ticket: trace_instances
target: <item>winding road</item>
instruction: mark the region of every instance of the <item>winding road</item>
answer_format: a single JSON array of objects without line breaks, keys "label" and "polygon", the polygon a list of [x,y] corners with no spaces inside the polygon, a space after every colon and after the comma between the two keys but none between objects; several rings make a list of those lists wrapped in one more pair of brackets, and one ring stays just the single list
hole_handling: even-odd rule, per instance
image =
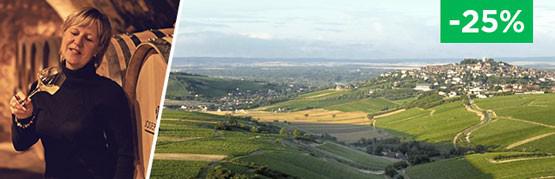
[{"label": "winding road", "polygon": [[471,144],[470,138],[472,133],[480,128],[484,126],[488,123],[492,121],[493,118],[497,117],[497,116],[494,111],[490,110],[485,111],[480,108],[476,105],[471,102],[471,104],[469,105],[465,104],[465,109],[470,112],[474,113],[478,116],[480,117],[480,123],[477,124],[466,128],[462,131],[456,134],[452,141],[453,146],[456,150],[457,149],[459,145],[457,144],[463,143],[467,145]]}]

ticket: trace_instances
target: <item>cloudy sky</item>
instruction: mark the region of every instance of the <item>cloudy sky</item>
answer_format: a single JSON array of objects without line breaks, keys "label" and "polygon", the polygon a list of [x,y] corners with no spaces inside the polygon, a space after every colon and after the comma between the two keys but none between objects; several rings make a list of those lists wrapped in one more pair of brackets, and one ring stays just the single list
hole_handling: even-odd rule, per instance
[{"label": "cloudy sky", "polygon": [[555,56],[555,0],[534,0],[534,44],[440,44],[439,30],[440,0],[317,0],[183,0],[181,4],[175,57],[245,57],[286,58],[328,58],[371,59],[394,58],[449,58],[472,57],[522,57]]}]

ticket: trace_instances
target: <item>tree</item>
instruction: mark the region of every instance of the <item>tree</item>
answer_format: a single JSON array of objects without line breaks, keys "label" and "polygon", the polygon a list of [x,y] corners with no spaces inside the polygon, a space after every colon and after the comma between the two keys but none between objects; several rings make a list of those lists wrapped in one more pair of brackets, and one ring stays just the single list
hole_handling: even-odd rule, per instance
[{"label": "tree", "polygon": [[227,130],[229,129],[227,125],[226,126],[225,122],[220,121],[215,125],[215,129],[220,130]]},{"label": "tree", "polygon": [[392,165],[390,165],[386,167],[385,170],[385,174],[388,176],[393,177],[398,174],[398,173]]},{"label": "tree", "polygon": [[332,118],[335,118],[336,116],[336,114],[332,114]]},{"label": "tree", "polygon": [[378,145],[376,146],[375,147],[373,153],[374,155],[378,155],[380,156],[384,155],[382,153],[384,150],[383,146],[379,145]]},{"label": "tree", "polygon": [[250,132],[254,133],[258,133],[259,131],[257,127],[256,126],[252,126],[250,129]]},{"label": "tree", "polygon": [[233,118],[234,119],[230,119],[229,122],[229,124],[234,127],[239,127],[239,121],[238,120]]},{"label": "tree", "polygon": [[487,152],[487,147],[483,145],[477,145],[475,148],[475,152],[479,153],[483,153]]},{"label": "tree", "polygon": [[305,117],[309,117],[309,114],[307,113],[304,114]]},{"label": "tree", "polygon": [[294,134],[292,135],[296,138],[298,138],[302,137],[303,134],[302,133],[299,129],[294,129],[292,134]]},{"label": "tree", "polygon": [[283,136],[288,136],[288,130],[285,128],[281,128],[279,132],[280,135]]},{"label": "tree", "polygon": [[219,165],[214,168],[214,169],[209,171],[207,177],[208,178],[222,179],[231,178],[233,175],[233,173],[229,170]]}]

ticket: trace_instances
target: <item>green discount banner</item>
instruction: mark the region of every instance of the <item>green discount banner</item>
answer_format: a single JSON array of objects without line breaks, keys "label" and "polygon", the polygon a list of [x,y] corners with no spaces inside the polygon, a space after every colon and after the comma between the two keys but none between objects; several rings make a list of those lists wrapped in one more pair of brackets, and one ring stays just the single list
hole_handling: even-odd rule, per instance
[{"label": "green discount banner", "polygon": [[441,0],[441,43],[533,43],[533,0]]}]

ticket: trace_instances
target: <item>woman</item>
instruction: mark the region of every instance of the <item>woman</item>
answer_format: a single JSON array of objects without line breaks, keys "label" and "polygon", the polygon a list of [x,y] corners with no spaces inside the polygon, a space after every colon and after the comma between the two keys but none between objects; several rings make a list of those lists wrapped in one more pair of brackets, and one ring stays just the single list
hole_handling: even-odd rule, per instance
[{"label": "woman", "polygon": [[[63,33],[60,51],[61,60],[61,67],[66,79],[58,91],[53,95],[44,92],[38,93],[20,104],[14,95],[9,104],[13,115],[12,136],[13,146],[18,151],[25,151],[41,139],[44,149],[46,167],[45,178],[132,178],[134,171],[134,154],[132,140],[132,127],[130,111],[125,93],[119,85],[112,81],[96,74],[96,70],[108,46],[111,36],[111,26],[107,17],[95,8],[87,8],[69,16],[62,26]],[[35,88],[37,84],[35,82],[31,89]]]}]

